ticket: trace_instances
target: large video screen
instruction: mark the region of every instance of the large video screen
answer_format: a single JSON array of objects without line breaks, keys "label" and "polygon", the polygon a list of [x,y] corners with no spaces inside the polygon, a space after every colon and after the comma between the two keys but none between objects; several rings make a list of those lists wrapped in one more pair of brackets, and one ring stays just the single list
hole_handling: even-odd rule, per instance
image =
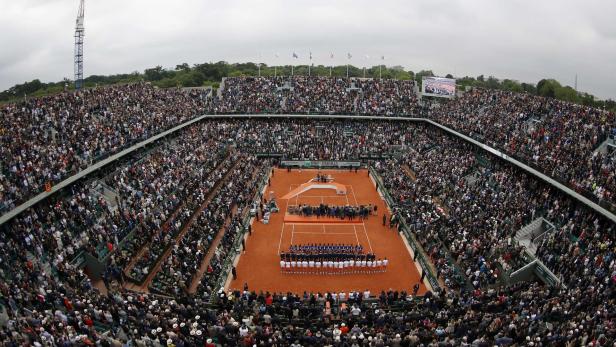
[{"label": "large video screen", "polygon": [[456,83],[455,79],[444,78],[438,77],[423,77],[422,84],[422,94],[426,96],[445,97],[454,97],[456,92]]}]

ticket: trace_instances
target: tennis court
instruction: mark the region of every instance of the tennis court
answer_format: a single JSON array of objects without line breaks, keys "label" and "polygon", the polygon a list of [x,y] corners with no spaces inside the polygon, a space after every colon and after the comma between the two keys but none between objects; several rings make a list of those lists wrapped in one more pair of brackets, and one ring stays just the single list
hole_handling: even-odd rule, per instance
[{"label": "tennis court", "polygon": [[[271,192],[276,196],[280,212],[272,214],[268,225],[254,220],[252,226],[252,235],[246,239],[246,251],[241,255],[237,266],[237,279],[228,282],[228,288],[241,290],[246,282],[250,290],[276,292],[293,292],[362,291],[367,289],[374,293],[389,289],[412,291],[412,287],[419,281],[420,275],[400,234],[394,229],[382,225],[383,213],[389,218],[389,212],[365,169],[357,172],[344,170],[295,170],[288,172],[284,169],[275,169],[266,196]],[[312,274],[283,274],[280,270],[280,252],[288,250],[290,244],[361,244],[366,252],[372,252],[379,258],[386,258],[390,261],[387,271],[383,273],[332,276]],[[376,205],[377,210],[376,215],[371,215],[364,219],[345,220],[317,218],[289,218],[294,216],[285,215],[289,206],[298,206],[303,204],[314,205],[324,204],[341,206]],[[279,199],[300,186],[304,185],[315,177],[318,173],[330,175],[338,186],[343,185],[346,189],[346,194],[342,195],[331,189],[317,188],[307,190],[288,199]],[[420,293],[426,290],[422,283]]]}]

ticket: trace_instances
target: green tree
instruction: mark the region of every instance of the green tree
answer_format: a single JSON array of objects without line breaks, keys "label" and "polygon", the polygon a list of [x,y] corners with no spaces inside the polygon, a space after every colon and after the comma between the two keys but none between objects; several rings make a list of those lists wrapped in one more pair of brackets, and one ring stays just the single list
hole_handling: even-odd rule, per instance
[{"label": "green tree", "polygon": [[556,88],[555,92],[555,96],[557,99],[572,102],[577,102],[579,99],[577,91],[575,91],[572,87],[568,86],[564,87]]},{"label": "green tree", "polygon": [[556,90],[560,88],[562,88],[561,87],[560,83],[553,79],[543,79],[538,82],[537,87],[537,94],[541,96],[554,98],[556,95]]},{"label": "green tree", "polygon": [[158,81],[164,78],[163,68],[161,66],[157,66],[154,68],[150,68],[145,70],[144,73],[146,80],[151,81]]},{"label": "green tree", "polygon": [[186,63],[181,64],[177,65],[176,64],[175,70],[178,71],[188,71],[190,70],[190,66]]}]

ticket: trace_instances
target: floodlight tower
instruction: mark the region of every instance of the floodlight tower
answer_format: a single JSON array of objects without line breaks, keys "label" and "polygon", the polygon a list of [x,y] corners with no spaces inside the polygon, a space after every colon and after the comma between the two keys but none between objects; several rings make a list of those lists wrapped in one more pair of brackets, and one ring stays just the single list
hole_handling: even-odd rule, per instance
[{"label": "floodlight tower", "polygon": [[74,71],[75,89],[81,89],[83,85],[83,53],[84,31],[84,0],[80,0],[80,3],[76,21],[76,27],[74,36],[75,40],[74,47]]}]

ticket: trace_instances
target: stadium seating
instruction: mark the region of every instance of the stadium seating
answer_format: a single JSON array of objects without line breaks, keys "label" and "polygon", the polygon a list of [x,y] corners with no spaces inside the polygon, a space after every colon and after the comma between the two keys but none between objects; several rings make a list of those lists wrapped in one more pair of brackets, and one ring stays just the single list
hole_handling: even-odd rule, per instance
[{"label": "stadium seating", "polygon": [[[117,162],[36,205],[0,227],[0,341],[7,345],[121,345],[130,340],[134,345],[374,346],[611,345],[616,339],[615,291],[616,285],[615,224],[526,173],[430,125],[417,123],[352,120],[268,119],[203,120]],[[226,292],[219,287],[229,271],[245,228],[245,218],[264,178],[279,159],[320,160],[364,160],[382,180],[384,193],[392,197],[394,214],[405,221],[403,235],[416,239],[435,268],[440,287],[421,296],[402,291],[326,293],[270,293],[253,290]],[[221,97],[208,106],[195,91],[159,90],[143,85],[110,87],[29,101],[29,106],[5,105],[1,112],[15,122],[15,134],[3,133],[3,158],[11,158],[2,178],[4,211],[40,189],[39,185],[51,176],[39,169],[57,158],[48,151],[70,155],[54,180],[62,179],[86,158],[107,155],[190,118],[211,106],[218,112],[310,112],[395,115],[415,113],[411,82],[309,78],[226,78]],[[592,153],[614,121],[612,114],[537,98],[492,91],[474,91],[431,112],[432,118],[502,149],[511,148],[554,175],[548,168],[569,167],[575,158],[594,158]],[[558,278],[559,286],[539,281],[513,281],[509,274],[527,265],[529,252]],[[541,216],[555,227],[531,239],[532,252],[514,240],[517,232]],[[521,144],[530,115],[541,115],[544,139]],[[87,255],[104,265],[101,283],[79,263]],[[591,182],[604,186],[602,198],[610,197],[610,174]],[[41,141],[46,138],[66,138],[74,153],[51,141]],[[590,160],[593,176],[608,166]],[[29,176],[33,182],[7,188]],[[31,141],[35,152],[29,153],[24,146]],[[585,124],[587,133],[575,130]]]}]

